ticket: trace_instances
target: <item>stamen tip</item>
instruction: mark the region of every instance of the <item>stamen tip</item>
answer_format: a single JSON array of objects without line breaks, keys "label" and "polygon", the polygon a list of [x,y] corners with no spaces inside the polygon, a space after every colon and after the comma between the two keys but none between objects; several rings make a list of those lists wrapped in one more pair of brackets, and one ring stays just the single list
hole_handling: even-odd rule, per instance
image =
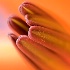
[{"label": "stamen tip", "polygon": [[20,35],[16,41],[16,44],[18,44],[22,41],[20,40],[24,40],[22,39],[28,37],[25,35]]},{"label": "stamen tip", "polygon": [[8,17],[7,23],[9,24],[12,20],[12,19],[18,17],[14,15],[10,15],[12,16]]},{"label": "stamen tip", "polygon": [[19,10],[21,14],[25,15],[26,13],[25,9],[24,11],[25,2],[24,2],[19,6],[18,10]]}]

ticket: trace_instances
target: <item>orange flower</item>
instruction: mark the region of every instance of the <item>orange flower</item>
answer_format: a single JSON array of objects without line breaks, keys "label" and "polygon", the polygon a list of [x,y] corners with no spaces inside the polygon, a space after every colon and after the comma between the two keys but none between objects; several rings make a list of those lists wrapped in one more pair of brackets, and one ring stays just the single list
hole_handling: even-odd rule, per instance
[{"label": "orange flower", "polygon": [[[10,22],[8,22],[9,25],[16,33],[17,31],[17,35],[15,32],[15,36],[14,34],[9,34],[9,36],[12,41],[18,50],[20,50],[27,58],[26,60],[30,59],[29,60],[31,61],[28,61],[28,64],[31,65],[32,70],[70,70],[70,51],[69,53],[70,49],[69,47],[70,45],[70,35],[65,31],[64,27],[53,18],[51,17],[52,16],[43,11],[39,8],[32,4],[28,2],[24,2],[20,7],[19,9],[20,11],[24,16],[26,20],[26,24],[21,18],[17,17],[14,16],[9,19]],[[17,36],[18,33],[20,35],[18,38],[18,34]],[[26,68],[25,70],[30,70]],[[22,33],[24,35],[21,35]],[[28,35],[27,33],[28,31]]]}]

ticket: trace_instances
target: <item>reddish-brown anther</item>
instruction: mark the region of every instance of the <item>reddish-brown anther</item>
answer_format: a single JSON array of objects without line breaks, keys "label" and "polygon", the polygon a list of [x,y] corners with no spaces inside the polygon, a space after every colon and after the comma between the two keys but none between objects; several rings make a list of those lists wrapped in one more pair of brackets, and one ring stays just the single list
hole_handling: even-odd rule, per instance
[{"label": "reddish-brown anther", "polygon": [[67,33],[68,34],[64,26],[65,25],[61,25],[63,24],[61,23],[54,18],[53,18],[52,14],[51,16],[48,12],[45,12],[41,9],[31,3],[27,2],[25,2],[21,4],[19,8],[19,12],[20,11],[23,16],[24,14],[25,20],[26,18],[26,23],[31,26],[36,26],[36,25],[45,27],[55,30],[59,32]]},{"label": "reddish-brown anther", "polygon": [[16,16],[11,16],[13,17],[9,17],[8,22],[9,27],[14,31],[16,35],[22,35],[26,34],[27,36],[28,32],[29,26],[27,25],[25,21],[24,21],[20,18]]}]

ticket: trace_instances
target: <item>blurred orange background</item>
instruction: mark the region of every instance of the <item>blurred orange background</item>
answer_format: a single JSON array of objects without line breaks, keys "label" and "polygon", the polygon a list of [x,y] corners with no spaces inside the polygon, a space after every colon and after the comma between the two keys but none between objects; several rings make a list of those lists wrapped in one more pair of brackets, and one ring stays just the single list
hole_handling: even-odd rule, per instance
[{"label": "blurred orange background", "polygon": [[[8,28],[7,24],[7,20],[8,18],[11,14],[15,14],[19,16],[24,19],[22,15],[19,13],[18,9],[19,5],[25,0],[0,0],[0,70],[25,70],[26,67],[25,64],[25,62],[27,62],[21,54],[20,55],[18,51],[17,53],[17,51],[12,44],[8,38],[7,34],[11,32],[12,31]],[[69,31],[70,27],[70,1],[68,0],[26,0],[24,1],[29,1],[33,3],[41,8],[45,11],[48,12],[48,13],[53,15],[54,19],[55,18],[58,18],[59,16],[60,19],[59,20],[64,21],[63,25],[64,24],[66,28],[68,28]],[[57,15],[58,17],[54,17],[55,16]],[[25,67],[23,67],[24,65]]]}]

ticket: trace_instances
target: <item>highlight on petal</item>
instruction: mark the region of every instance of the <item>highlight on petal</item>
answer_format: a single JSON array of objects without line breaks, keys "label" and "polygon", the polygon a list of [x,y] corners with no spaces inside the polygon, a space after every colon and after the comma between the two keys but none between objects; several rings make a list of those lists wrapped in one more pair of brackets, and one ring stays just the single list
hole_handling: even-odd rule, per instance
[{"label": "highlight on petal", "polygon": [[19,49],[26,55],[35,63],[37,64],[35,65],[37,65],[43,70],[67,70],[65,69],[69,70],[70,68],[67,64],[66,66],[66,63],[58,57],[54,55],[56,54],[52,53],[52,52],[41,45],[28,38],[28,36],[22,35],[24,36],[20,36],[17,41],[17,43],[16,43]]},{"label": "highlight on petal", "polygon": [[20,18],[16,16],[11,16],[13,17],[9,17],[8,22],[9,27],[13,30],[15,30],[13,31],[19,35],[26,34],[27,36],[29,27],[25,22],[26,21],[24,21]]},{"label": "highlight on petal", "polygon": [[47,13],[42,10],[34,5],[30,3],[26,2],[24,2],[24,3],[20,5],[19,10],[24,16],[28,25],[33,26],[33,25],[37,25],[49,28],[57,31],[67,33],[67,32],[61,23],[57,22],[56,19],[55,19]]},{"label": "highlight on petal", "polygon": [[29,33],[28,34],[29,38],[30,38],[36,42],[41,44],[46,47],[54,51],[58,54],[65,60],[68,61],[66,62],[70,64],[70,37],[67,35],[66,34],[57,32],[50,29],[39,26],[31,26],[29,29]]}]

